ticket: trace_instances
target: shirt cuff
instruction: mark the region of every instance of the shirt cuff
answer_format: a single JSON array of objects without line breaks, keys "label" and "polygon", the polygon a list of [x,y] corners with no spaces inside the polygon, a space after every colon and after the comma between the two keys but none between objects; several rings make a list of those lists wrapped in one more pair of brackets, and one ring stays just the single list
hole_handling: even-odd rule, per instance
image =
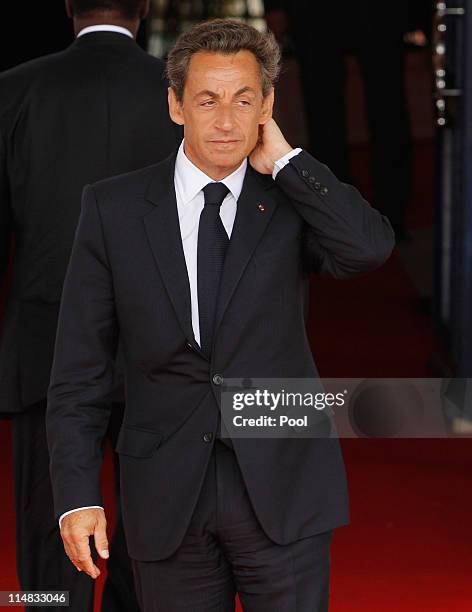
[{"label": "shirt cuff", "polygon": [[299,154],[303,150],[300,148],[295,148],[276,161],[275,161],[273,170],[272,177],[274,181],[279,171],[283,169],[289,162],[291,158]]},{"label": "shirt cuff", "polygon": [[80,510],[97,508],[100,509],[105,509],[101,506],[87,506],[85,507],[81,507],[73,509],[62,514],[59,518],[59,528],[61,528],[61,523],[64,517],[72,513]]}]

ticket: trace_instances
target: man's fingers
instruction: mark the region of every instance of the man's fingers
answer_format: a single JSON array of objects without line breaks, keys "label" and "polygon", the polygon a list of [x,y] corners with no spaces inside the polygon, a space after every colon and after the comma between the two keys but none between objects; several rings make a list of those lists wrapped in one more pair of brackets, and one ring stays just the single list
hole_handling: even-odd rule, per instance
[{"label": "man's fingers", "polygon": [[83,570],[78,566],[77,562],[73,560],[73,554],[71,550],[69,549],[67,545],[64,545],[64,549],[67,556],[76,569],[80,572]]},{"label": "man's fingers", "polygon": [[100,571],[98,567],[94,563],[90,556],[88,559],[81,561],[76,560],[72,561],[74,565],[79,572],[83,572],[89,575],[91,578],[96,579],[100,575]]},{"label": "man's fingers", "polygon": [[71,552],[68,556],[76,568],[80,572],[84,572],[94,579],[98,578],[100,574],[100,570],[94,563],[91,556],[84,558],[78,558],[73,555],[75,554]]},{"label": "man's fingers", "polygon": [[89,544],[89,536],[85,534],[79,537],[73,537],[65,541],[65,550],[70,560],[79,571],[83,571],[93,578],[97,578],[100,574],[98,567],[94,564],[91,556],[91,552]]},{"label": "man's fingers", "polygon": [[106,532],[106,523],[100,522],[99,526],[95,530],[94,535],[94,539],[95,547],[99,555],[104,559],[108,559],[109,555],[109,547]]},{"label": "man's fingers", "polygon": [[96,579],[100,575],[100,571],[98,567],[94,563],[91,557],[83,561],[77,563],[78,567],[88,574],[91,578]]}]

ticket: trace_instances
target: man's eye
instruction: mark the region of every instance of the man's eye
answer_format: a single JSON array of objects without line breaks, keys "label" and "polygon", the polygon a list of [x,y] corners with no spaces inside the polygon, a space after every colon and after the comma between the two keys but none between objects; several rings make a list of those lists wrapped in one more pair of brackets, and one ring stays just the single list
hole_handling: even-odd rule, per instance
[{"label": "man's eye", "polygon": [[245,106],[249,106],[251,103],[247,100],[240,100],[239,103],[240,105]]},{"label": "man's eye", "polygon": [[200,106],[204,106],[209,107],[214,105],[215,103],[215,101],[213,100],[208,100],[210,101],[206,101],[200,104],[202,105]]}]

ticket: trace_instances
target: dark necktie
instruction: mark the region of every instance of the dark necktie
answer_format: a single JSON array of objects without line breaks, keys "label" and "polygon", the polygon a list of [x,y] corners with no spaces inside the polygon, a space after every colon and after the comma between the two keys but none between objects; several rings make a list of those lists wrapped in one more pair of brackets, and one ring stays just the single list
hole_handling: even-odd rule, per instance
[{"label": "dark necktie", "polygon": [[[213,341],[216,307],[224,260],[229,239],[220,217],[220,207],[229,190],[222,182],[210,183],[203,188],[205,205],[201,213],[199,222],[197,256],[197,279],[199,314],[200,336],[200,347],[210,358]],[[218,430],[216,435],[228,448],[233,449],[231,438],[221,436],[220,427],[226,436],[228,435],[220,414]]]},{"label": "dark necktie", "polygon": [[205,205],[200,216],[198,234],[197,261],[197,277],[198,299],[200,334],[200,345],[203,351],[210,357],[212,347],[217,299],[224,259],[229,239],[220,217],[220,207],[229,190],[222,182],[208,183],[203,189],[205,200]]}]

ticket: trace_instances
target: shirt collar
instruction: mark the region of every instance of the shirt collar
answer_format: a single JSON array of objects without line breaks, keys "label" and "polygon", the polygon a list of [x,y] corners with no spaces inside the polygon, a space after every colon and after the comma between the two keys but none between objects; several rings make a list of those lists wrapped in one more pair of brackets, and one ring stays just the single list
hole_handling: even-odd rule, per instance
[{"label": "shirt collar", "polygon": [[[175,176],[179,189],[183,204],[187,204],[210,182],[216,182],[204,173],[194,164],[190,160],[185,154],[184,149],[184,141],[183,139],[178,151],[175,166]],[[219,181],[226,185],[236,201],[240,196],[247,167],[247,158],[245,158],[239,167],[229,175]]]},{"label": "shirt collar", "polygon": [[89,33],[98,32],[113,32],[123,34],[132,38],[134,38],[133,34],[126,28],[119,26],[108,24],[100,24],[86,27],[79,31],[77,38]]}]

